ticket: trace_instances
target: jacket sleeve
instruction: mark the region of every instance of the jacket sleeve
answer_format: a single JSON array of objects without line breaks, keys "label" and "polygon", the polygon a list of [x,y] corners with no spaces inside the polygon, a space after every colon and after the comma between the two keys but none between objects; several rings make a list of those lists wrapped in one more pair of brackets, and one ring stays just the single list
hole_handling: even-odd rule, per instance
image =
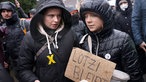
[{"label": "jacket sleeve", "polygon": [[35,57],[34,49],[32,47],[32,43],[33,45],[32,40],[33,39],[28,38],[28,33],[27,33],[22,42],[19,55],[18,62],[18,70],[19,78],[20,82],[34,82],[34,80],[38,80],[37,76],[34,74],[33,69],[34,65],[33,67],[34,63],[34,55]]},{"label": "jacket sleeve", "polygon": [[140,10],[141,6],[141,0],[139,1],[140,0],[135,0],[134,7],[132,13],[132,30],[134,38],[136,45],[140,45],[143,41],[142,38],[142,33],[141,35],[142,32],[141,31],[142,27],[141,22],[142,24],[142,20],[141,17],[142,19],[141,14],[141,8]]},{"label": "jacket sleeve", "polygon": [[3,37],[6,33],[6,27],[2,26],[0,26],[0,37]]},{"label": "jacket sleeve", "polygon": [[28,16],[21,7],[19,8],[18,9],[18,13],[20,14],[20,18],[28,18]]},{"label": "jacket sleeve", "polygon": [[12,78],[6,70],[1,64],[0,62],[0,82],[14,82],[13,78]]},{"label": "jacket sleeve", "polygon": [[115,14],[114,20],[115,24],[115,29],[122,31],[123,31],[122,26],[120,22],[121,22],[120,19],[121,14],[118,12]]},{"label": "jacket sleeve", "polygon": [[126,35],[126,36],[123,43],[124,45],[122,47],[122,56],[121,54],[122,65],[124,69],[124,71],[130,75],[130,80],[127,82],[143,82],[142,79],[142,75],[139,62],[137,52],[135,48],[134,42],[132,40],[129,35]]}]

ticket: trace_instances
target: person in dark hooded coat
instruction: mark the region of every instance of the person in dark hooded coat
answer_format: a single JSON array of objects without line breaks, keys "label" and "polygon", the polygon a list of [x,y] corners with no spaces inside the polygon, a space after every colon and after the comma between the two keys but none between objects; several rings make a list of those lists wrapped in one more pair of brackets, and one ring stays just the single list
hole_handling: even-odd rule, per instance
[{"label": "person in dark hooded coat", "polygon": [[67,7],[66,7],[68,11],[69,11],[71,15],[72,29],[75,33],[78,38],[77,37],[77,42],[79,42],[81,38],[85,33],[86,35],[86,30],[85,25],[81,19],[80,21],[80,16],[78,10],[75,8],[71,6],[72,7],[69,6]]},{"label": "person in dark hooded coat", "polygon": [[80,47],[85,50],[88,51],[93,54],[106,59],[115,63],[116,63],[116,67],[115,69],[125,72],[130,75],[130,80],[127,82],[143,82],[142,76],[138,60],[138,56],[135,48],[133,40],[131,39],[129,35],[125,33],[115,29],[113,29],[114,27],[114,21],[112,10],[110,6],[106,0],[86,0],[81,4],[80,13],[81,17],[88,29],[88,31],[86,35],[84,35],[80,42]]},{"label": "person in dark hooded coat", "polygon": [[[132,4],[131,0],[116,0],[117,9],[116,7],[117,12],[115,16],[115,26],[116,24],[115,28],[124,32],[128,33],[134,41],[134,37],[133,34],[137,36],[137,34],[134,34],[137,32],[132,33],[132,28],[131,24],[132,24],[131,20],[133,19],[131,19],[132,13]],[[139,47],[139,44],[138,46],[136,42],[135,41],[136,48],[139,56],[140,64],[141,68],[143,72],[143,74],[146,73],[146,69],[145,71],[146,67],[146,63],[145,65],[146,58],[145,53],[143,49]]]},{"label": "person in dark hooded coat", "polygon": [[23,27],[20,23],[20,18],[18,17],[18,13],[16,12],[16,8],[15,4],[9,1],[3,1],[5,2],[1,2],[0,5],[0,14],[4,20],[5,22],[0,28],[4,27],[5,30],[3,30],[3,33],[5,33],[2,39],[3,40],[2,44],[3,43],[5,53],[5,57],[8,61],[9,66],[11,71],[14,71],[12,72],[16,73],[17,67],[17,60],[20,48],[20,45],[23,38],[25,34],[24,31],[26,32],[28,30],[29,26],[29,22],[25,21],[24,23],[26,26],[27,27]]},{"label": "person in dark hooded coat", "polygon": [[[75,42],[75,38],[73,33],[71,29],[71,17],[70,13],[66,10],[62,0],[47,0],[42,3],[43,4],[38,5],[36,14],[35,15],[32,19],[30,25],[30,32],[27,33],[22,42],[18,61],[19,65],[18,64],[19,81],[22,82],[73,82],[64,76],[64,75],[67,64],[68,61],[73,47]],[[35,70],[33,70],[34,68],[35,66]]]},{"label": "person in dark hooded coat", "polygon": [[116,24],[115,29],[117,29],[127,33],[127,35],[128,33],[133,40],[133,37],[131,25],[131,21],[132,9],[132,5],[131,0],[116,0],[116,9],[115,20],[114,18],[115,22],[115,26]]}]

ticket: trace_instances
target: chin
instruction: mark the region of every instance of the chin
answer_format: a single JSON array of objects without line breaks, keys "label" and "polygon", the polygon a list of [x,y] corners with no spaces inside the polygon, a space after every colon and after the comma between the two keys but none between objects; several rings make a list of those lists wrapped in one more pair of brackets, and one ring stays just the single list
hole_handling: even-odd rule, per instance
[{"label": "chin", "polygon": [[92,29],[89,31],[94,32],[96,31]]},{"label": "chin", "polygon": [[53,27],[50,29],[54,30],[58,28],[57,27]]}]

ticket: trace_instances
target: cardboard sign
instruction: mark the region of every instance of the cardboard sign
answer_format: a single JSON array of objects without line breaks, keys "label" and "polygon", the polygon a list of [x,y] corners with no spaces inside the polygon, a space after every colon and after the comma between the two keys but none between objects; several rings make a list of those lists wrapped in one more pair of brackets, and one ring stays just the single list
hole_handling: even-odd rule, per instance
[{"label": "cardboard sign", "polygon": [[110,82],[113,72],[115,68],[116,64],[112,62],[102,58],[94,55],[88,52],[78,48],[74,48],[72,51],[71,56],[68,63],[65,74],[65,76],[72,80],[76,82],[78,82],[82,80],[87,80],[89,82]]}]

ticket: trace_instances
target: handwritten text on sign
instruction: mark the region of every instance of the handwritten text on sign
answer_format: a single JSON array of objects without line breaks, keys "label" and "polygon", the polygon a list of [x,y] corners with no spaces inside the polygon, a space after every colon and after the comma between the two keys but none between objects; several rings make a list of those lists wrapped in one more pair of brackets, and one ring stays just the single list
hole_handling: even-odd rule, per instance
[{"label": "handwritten text on sign", "polygon": [[110,82],[110,80],[112,76],[112,74],[116,64],[114,63],[99,57],[92,54],[86,51],[82,50],[78,48],[74,48],[73,50],[69,61],[68,64],[65,74],[65,76],[71,79],[76,82],[78,82],[82,80],[87,80],[89,82]]}]

